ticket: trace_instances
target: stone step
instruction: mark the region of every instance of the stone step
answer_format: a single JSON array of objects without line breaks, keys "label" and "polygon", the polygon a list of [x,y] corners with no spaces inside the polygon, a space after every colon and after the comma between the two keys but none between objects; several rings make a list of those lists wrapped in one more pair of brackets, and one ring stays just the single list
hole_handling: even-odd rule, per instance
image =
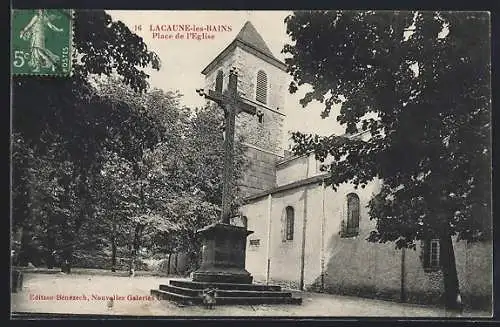
[{"label": "stone step", "polygon": [[217,297],[216,302],[217,305],[225,305],[246,304],[302,304],[302,298],[284,297]]},{"label": "stone step", "polygon": [[160,284],[159,288],[160,290],[173,293],[187,296],[196,297],[200,295],[202,290],[203,289],[195,289],[182,287],[171,285]]},{"label": "stone step", "polygon": [[[247,290],[217,290],[217,296],[220,297],[283,297],[290,297],[292,296],[291,292],[275,291],[269,291]],[[202,290],[175,286],[173,285],[166,285],[162,284],[159,288],[161,290],[173,293],[178,294],[189,296],[199,296]]]},{"label": "stone step", "polygon": [[[302,304],[302,298],[285,297],[281,297],[216,297],[216,305],[256,304]],[[173,301],[179,303],[191,305],[202,304],[202,299],[198,297],[187,296],[173,293],[161,290],[151,290],[151,295],[152,295],[159,299]]]},{"label": "stone step", "polygon": [[192,281],[180,280],[170,280],[170,285],[184,288],[195,289],[204,289],[211,286],[220,290],[239,290],[262,291],[281,291],[281,286],[275,285],[249,284],[222,283],[196,282]]},{"label": "stone step", "polygon": [[163,300],[167,300],[172,301],[178,303],[190,305],[197,304],[202,304],[202,300],[201,298],[197,296],[193,297],[194,296],[189,296],[173,293],[157,289],[152,289],[150,292],[151,295],[158,299]]}]

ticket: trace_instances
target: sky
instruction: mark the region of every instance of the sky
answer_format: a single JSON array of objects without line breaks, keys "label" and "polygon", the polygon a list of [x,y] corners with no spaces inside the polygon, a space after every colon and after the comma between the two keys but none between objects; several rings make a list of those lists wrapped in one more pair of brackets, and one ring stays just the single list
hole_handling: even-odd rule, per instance
[{"label": "sky", "polygon": [[[284,61],[285,56],[280,52],[285,44],[291,42],[286,33],[286,26],[283,20],[292,12],[284,11],[148,11],[126,10],[124,11],[107,11],[114,20],[120,20],[144,40],[148,48],[159,55],[162,65],[159,71],[148,70],[150,86],[169,91],[179,91],[184,95],[181,103],[191,108],[203,106],[205,100],[196,93],[196,89],[204,86],[204,77],[201,72],[220,52],[232,42],[246,21],[251,21],[277,59]],[[287,92],[285,109],[287,116],[284,127],[284,139],[288,139],[286,131],[297,131],[327,135],[334,133],[342,134],[343,130],[336,121],[335,113],[325,120],[319,116],[323,105],[314,101],[304,109],[298,102],[301,97],[307,90],[306,86],[300,89],[296,94],[292,95]],[[202,40],[184,39],[162,39],[154,38],[152,28],[162,25],[185,24],[200,26],[211,25],[219,25],[230,26],[225,31],[213,32],[214,38]],[[176,35],[176,32],[165,31],[159,33]],[[338,113],[338,108],[331,111]],[[140,25],[140,30],[136,27]]]}]

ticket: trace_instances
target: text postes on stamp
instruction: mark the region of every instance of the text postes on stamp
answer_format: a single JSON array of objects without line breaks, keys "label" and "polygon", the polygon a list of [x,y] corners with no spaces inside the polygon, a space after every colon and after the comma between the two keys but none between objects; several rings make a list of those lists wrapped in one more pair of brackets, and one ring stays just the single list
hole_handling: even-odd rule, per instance
[{"label": "text postes on stamp", "polygon": [[72,59],[71,55],[72,51],[72,11],[69,9],[41,9],[19,10],[14,9],[12,13],[11,40],[11,64],[12,74],[17,75],[37,75],[60,76],[70,76]]}]

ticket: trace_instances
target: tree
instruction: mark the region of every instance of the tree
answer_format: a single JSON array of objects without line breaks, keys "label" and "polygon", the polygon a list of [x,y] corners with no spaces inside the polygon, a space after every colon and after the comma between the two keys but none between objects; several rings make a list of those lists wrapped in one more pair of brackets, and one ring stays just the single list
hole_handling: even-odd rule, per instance
[{"label": "tree", "polygon": [[299,153],[314,152],[317,159],[324,161],[328,156],[334,161],[324,168],[331,173],[329,181],[334,187],[347,181],[363,187],[377,176],[383,181],[380,192],[369,201],[370,217],[377,220],[377,227],[368,240],[375,242],[395,242],[397,247],[415,247],[415,241],[431,237],[440,239],[445,303],[450,310],[460,308],[460,295],[452,239],[474,241],[491,235],[491,177],[490,72],[489,17],[487,13],[473,12],[423,12],[319,11],[315,12],[296,12],[285,19],[293,44],[285,45],[283,52],[291,56],[285,60],[294,79],[289,88],[293,94],[301,84],[309,83],[314,88],[300,101],[304,107],[314,99],[325,104],[322,115],[327,116],[335,105],[341,105],[337,120],[345,126],[347,135],[363,130],[370,133],[368,141],[353,140],[340,136],[323,137],[294,133],[294,152]]},{"label": "tree", "polygon": [[[51,266],[56,264],[53,255],[55,251],[71,264],[74,250],[93,252],[111,247],[112,266],[116,267],[116,258],[121,246],[128,245],[132,267],[143,241],[154,242],[160,233],[168,233],[180,242],[174,251],[186,251],[196,256],[200,249],[187,241],[195,238],[195,231],[218,217],[222,187],[222,134],[219,127],[222,116],[209,107],[194,112],[180,105],[180,94],[148,88],[147,76],[142,69],[148,66],[159,69],[159,61],[156,55],[148,50],[143,41],[120,22],[112,22],[110,16],[103,11],[78,11],[75,16],[75,52],[74,73],[70,78],[14,77],[13,123],[16,134],[14,185],[14,225],[34,227],[24,238],[45,254]],[[29,250],[26,259],[35,257]]]},{"label": "tree", "polygon": [[[221,128],[224,119],[223,114],[219,108],[210,104],[209,106],[197,110],[194,116],[190,121],[190,125],[186,139],[187,145],[185,148],[185,154],[188,165],[187,180],[190,185],[190,189],[194,191],[200,191],[208,202],[222,207],[223,170],[224,146],[223,130]],[[237,214],[237,210],[241,205],[242,198],[238,196],[239,191],[237,181],[239,181],[247,164],[244,159],[244,151],[242,145],[244,139],[242,135],[236,135],[234,149],[235,153],[234,160],[234,174],[233,179],[232,206],[233,214]]]},{"label": "tree", "polygon": [[[182,182],[169,203],[169,207],[177,227],[170,234],[171,248],[175,251],[184,252],[188,254],[195,266],[199,262],[201,251],[200,241],[196,234],[197,230],[217,221],[220,217],[222,204],[224,141],[221,126],[224,119],[221,110],[215,106],[211,105],[197,109],[191,117],[187,131],[183,141],[183,145],[181,155],[178,159],[182,165],[176,169],[176,173]],[[235,141],[234,172],[233,179],[232,206],[233,214],[237,214],[237,210],[240,206],[242,198],[238,196],[238,186],[236,182],[240,179],[245,167],[243,148],[241,144],[243,140],[242,136],[238,136]]]},{"label": "tree", "polygon": [[95,202],[98,208],[96,211],[99,223],[102,227],[101,237],[107,240],[111,245],[111,270],[116,272],[118,248],[121,245],[126,244],[126,235],[130,224],[128,218],[132,213],[127,200],[132,190],[127,182],[131,169],[127,162],[113,153],[107,153],[105,156],[106,160],[98,177],[98,183],[97,192],[95,195]]},{"label": "tree", "polygon": [[[223,136],[220,128],[223,118],[220,110],[212,105],[190,112],[188,121],[182,120],[182,130],[181,137],[174,142],[161,144],[147,155],[152,160],[147,164],[149,190],[147,194],[153,199],[160,199],[164,205],[160,215],[164,217],[163,226],[152,235],[152,246],[158,251],[164,251],[168,253],[181,252],[187,253],[194,265],[189,269],[195,269],[198,262],[201,248],[195,231],[218,220],[220,214],[222,193],[223,151]],[[236,139],[235,166],[234,174],[235,181],[240,177],[244,163],[243,148],[239,145],[243,139]],[[233,200],[233,209],[235,214],[241,199],[235,196]],[[238,190],[235,183],[233,194],[237,194]]]},{"label": "tree", "polygon": [[[109,140],[105,147],[109,152],[101,174],[103,192],[107,195],[100,198],[100,214],[104,221],[118,219],[118,224],[110,222],[107,235],[125,234],[129,236],[130,267],[134,267],[134,262],[140,248],[148,241],[148,246],[170,252],[186,252],[195,260],[199,253],[199,246],[195,231],[216,220],[220,211],[222,187],[223,155],[223,140],[220,125],[223,117],[218,109],[210,106],[194,111],[181,107],[178,93],[153,89],[139,95],[115,78],[95,80],[96,101],[108,107],[119,108],[117,114],[127,113],[119,119],[122,123],[120,129],[109,131]],[[235,178],[240,177],[243,157],[242,148],[237,148]],[[233,206],[236,210],[238,200],[235,196]],[[128,226],[130,231],[123,230],[121,226]],[[159,248],[150,242],[163,244]],[[112,208],[120,208],[121,215]]]},{"label": "tree", "polygon": [[[180,179],[166,178],[167,171],[163,168],[169,163],[177,161],[183,145],[182,140],[188,120],[188,110],[180,107],[179,101],[180,95],[174,92],[165,92],[155,89],[139,94],[122,82],[122,78],[114,77],[94,80],[95,94],[95,102],[106,108],[113,108],[113,119],[121,122],[121,126],[117,128],[111,125],[108,131],[107,141],[104,146],[108,152],[105,169],[101,170],[102,188],[107,191],[108,196],[101,200],[101,214],[111,220],[110,229],[113,259],[116,255],[116,239],[122,231],[129,237],[130,270],[134,268],[137,255],[145,233],[164,228],[166,220],[162,213],[166,196],[173,191]],[[122,230],[126,225],[129,230]]]},{"label": "tree", "polygon": [[[99,137],[98,128],[103,128],[102,124],[95,124],[94,120],[101,117],[98,111],[87,106],[92,90],[89,84],[89,77],[117,74],[123,78],[123,82],[134,90],[140,92],[144,91],[148,88],[147,80],[148,76],[141,68],[149,66],[159,70],[159,60],[156,54],[148,50],[146,45],[141,38],[132,32],[120,21],[112,21],[108,14],[99,10],[76,10],[74,24],[73,75],[69,78],[48,78],[32,76],[15,76],[13,81],[14,109],[14,128],[21,133],[29,144],[37,145],[42,150],[43,144],[47,144],[49,135],[62,136],[68,153],[72,158],[92,160],[91,154],[97,153]],[[94,139],[95,143],[90,143],[90,139]]]},{"label": "tree", "polygon": [[[89,82],[89,77],[96,75],[110,75],[114,73],[122,77],[124,83],[137,92],[142,92],[148,87],[147,80],[148,76],[142,69],[148,66],[158,70],[160,63],[156,54],[148,50],[143,40],[132,32],[120,21],[113,22],[108,14],[101,10],[77,10],[75,14],[74,27],[74,46],[73,75],[68,78],[51,78],[40,76],[17,76],[13,78],[13,130],[21,136],[26,146],[33,150],[34,155],[45,156],[56,143],[59,147],[55,160],[72,163],[71,183],[67,183],[64,187],[73,187],[75,190],[65,189],[67,195],[74,191],[79,200],[77,214],[73,223],[67,220],[68,224],[64,230],[68,245],[64,255],[71,263],[74,240],[83,224],[94,214],[90,199],[90,177],[99,171],[100,157],[106,143],[109,130],[119,128],[122,121],[114,119],[117,112],[99,102],[93,96],[93,89]],[[23,181],[27,179],[20,176],[13,178],[17,181]],[[20,205],[21,201],[13,200]],[[24,218],[14,217],[14,220]]]},{"label": "tree", "polygon": [[[59,240],[64,237],[63,229],[72,221],[71,217],[76,215],[75,181],[72,177],[73,168],[70,162],[53,160],[57,156],[58,144],[53,144],[45,156],[34,156],[32,150],[28,148],[20,135],[14,134],[14,151],[13,162],[14,174],[13,192],[14,216],[19,219],[14,220],[14,230],[21,230],[22,235],[20,264],[24,265],[31,261],[38,265],[45,262],[51,269],[55,264],[54,251],[65,248],[65,244]],[[24,180],[15,180],[20,177]]]},{"label": "tree", "polygon": [[57,197],[57,191],[53,189],[55,180],[51,176],[54,168],[42,159],[34,156],[33,152],[25,143],[21,136],[13,134],[13,149],[14,155],[12,156],[13,168],[13,214],[20,218],[13,221],[13,231],[17,231],[22,234],[21,238],[19,263],[25,265],[29,262],[40,264],[32,259],[41,255],[44,251],[32,239],[39,240],[40,233],[40,229],[47,229],[46,223],[48,222],[45,214],[47,210],[51,210],[48,205]]}]

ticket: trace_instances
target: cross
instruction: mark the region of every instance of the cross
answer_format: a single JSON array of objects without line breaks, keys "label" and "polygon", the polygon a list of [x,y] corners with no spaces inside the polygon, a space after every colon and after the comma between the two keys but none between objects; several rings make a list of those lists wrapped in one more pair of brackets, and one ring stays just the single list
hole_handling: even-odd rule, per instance
[{"label": "cross", "polygon": [[201,96],[218,104],[224,111],[225,120],[224,155],[223,186],[221,222],[228,225],[230,222],[231,208],[230,204],[231,200],[231,188],[233,176],[234,152],[234,145],[235,123],[236,115],[240,112],[245,112],[252,115],[261,115],[261,113],[256,111],[256,107],[244,102],[237,92],[238,77],[235,66],[230,71],[228,88],[225,94],[213,90],[209,90],[207,95],[202,88],[195,91]]}]

